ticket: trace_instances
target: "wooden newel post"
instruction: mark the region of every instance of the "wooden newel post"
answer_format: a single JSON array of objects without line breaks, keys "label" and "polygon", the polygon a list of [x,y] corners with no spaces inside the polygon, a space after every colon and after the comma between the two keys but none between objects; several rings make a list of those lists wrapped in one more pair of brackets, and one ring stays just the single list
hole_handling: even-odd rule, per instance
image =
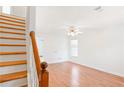
[{"label": "wooden newel post", "polygon": [[49,66],[48,65],[46,62],[42,62],[41,65],[41,80],[40,84],[41,82],[40,86],[43,87],[48,87],[49,85],[49,72],[45,69]]}]

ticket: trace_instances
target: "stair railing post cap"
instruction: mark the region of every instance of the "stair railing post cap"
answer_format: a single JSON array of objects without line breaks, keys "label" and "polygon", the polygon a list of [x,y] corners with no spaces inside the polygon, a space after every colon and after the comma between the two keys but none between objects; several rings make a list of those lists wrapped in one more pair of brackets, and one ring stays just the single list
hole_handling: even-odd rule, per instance
[{"label": "stair railing post cap", "polygon": [[46,69],[48,66],[47,62],[42,62],[41,64],[41,68],[44,69]]}]

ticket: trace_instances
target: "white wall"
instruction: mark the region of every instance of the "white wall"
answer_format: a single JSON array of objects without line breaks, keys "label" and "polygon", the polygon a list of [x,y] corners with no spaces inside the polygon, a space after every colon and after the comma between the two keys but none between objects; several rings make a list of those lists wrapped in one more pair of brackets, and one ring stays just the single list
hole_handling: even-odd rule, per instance
[{"label": "white wall", "polygon": [[0,6],[0,12],[2,12],[2,6]]},{"label": "white wall", "polygon": [[[50,11],[56,11],[57,8],[53,7],[49,8],[51,7],[37,7],[36,18],[36,27],[37,37],[41,39],[42,41],[42,45],[38,45],[39,47],[39,51],[41,56],[43,56],[48,63],[53,63],[66,61],[68,59],[67,40],[67,34],[66,36],[65,31],[63,31],[56,26],[55,22],[56,21],[52,21],[48,19],[51,18],[53,19],[54,17],[53,15],[55,14],[56,15],[55,18],[57,16],[55,12],[53,13]],[[39,44],[41,44],[40,42],[39,40]],[[56,27],[54,28],[55,25]],[[42,51],[41,49],[42,46]]]},{"label": "white wall", "polygon": [[[83,32],[85,32],[77,37],[76,37],[79,41],[79,47],[78,53],[79,51],[79,56],[77,57],[71,57],[70,55],[70,60],[77,63],[91,67],[97,69],[114,74],[122,76],[124,76],[124,14],[120,13],[120,12],[124,11],[124,8],[120,8],[117,12],[118,6],[117,8],[115,7],[111,8],[111,9],[108,7],[108,9],[107,9],[107,7],[105,11],[103,11],[103,14],[99,15],[101,17],[94,18],[96,21],[92,21],[96,24],[91,26],[84,28],[79,29]],[[110,12],[108,14],[106,11],[108,11]],[[111,10],[111,11],[108,10],[109,8]],[[108,18],[108,22],[107,20]],[[99,23],[95,23],[97,22]],[[109,14],[109,17],[108,15]]]},{"label": "white wall", "polygon": [[83,65],[87,65],[87,66],[102,70],[103,71],[119,75],[124,76],[124,43],[124,26],[113,26],[115,25],[105,28],[99,28],[85,29],[85,30],[84,34],[78,37],[79,43],[79,56],[74,58],[75,57],[70,57],[72,61]]},{"label": "white wall", "polygon": [[[63,35],[58,34],[54,33],[56,34],[45,34],[41,35],[42,39],[41,37],[42,41],[42,43],[39,43],[42,45],[39,45],[40,55],[44,57],[48,63],[53,63],[66,61],[68,59],[68,55],[67,51],[68,53],[67,46],[67,38]],[[40,50],[41,49],[43,50]]]}]

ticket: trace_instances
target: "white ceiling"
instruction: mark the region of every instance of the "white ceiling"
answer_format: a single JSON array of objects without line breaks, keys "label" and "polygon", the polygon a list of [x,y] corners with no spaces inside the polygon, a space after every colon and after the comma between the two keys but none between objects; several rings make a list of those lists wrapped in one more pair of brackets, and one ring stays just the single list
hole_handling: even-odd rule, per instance
[{"label": "white ceiling", "polygon": [[106,6],[102,7],[103,11],[99,12],[98,11],[94,11],[94,8],[98,7],[96,6],[73,6],[64,6],[62,7],[56,6],[52,7],[54,6],[49,7],[45,6],[38,6],[40,7],[36,7],[36,30],[39,32],[45,33],[54,32],[59,32],[59,34],[62,30],[62,32],[67,29],[67,27],[71,25],[80,26],[82,28],[102,27],[108,26],[112,24],[120,23],[124,23],[124,7],[118,6]]}]

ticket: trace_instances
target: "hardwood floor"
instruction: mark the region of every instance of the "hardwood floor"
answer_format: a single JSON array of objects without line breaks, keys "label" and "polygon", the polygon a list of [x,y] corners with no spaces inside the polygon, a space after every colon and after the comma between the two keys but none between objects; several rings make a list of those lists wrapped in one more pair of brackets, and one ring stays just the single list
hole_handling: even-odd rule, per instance
[{"label": "hardwood floor", "polygon": [[49,86],[52,87],[124,87],[124,77],[120,77],[115,75],[110,74],[100,71],[94,69],[81,65],[70,62],[65,62],[61,63],[49,64],[49,65],[48,69],[50,78],[49,82]]}]

